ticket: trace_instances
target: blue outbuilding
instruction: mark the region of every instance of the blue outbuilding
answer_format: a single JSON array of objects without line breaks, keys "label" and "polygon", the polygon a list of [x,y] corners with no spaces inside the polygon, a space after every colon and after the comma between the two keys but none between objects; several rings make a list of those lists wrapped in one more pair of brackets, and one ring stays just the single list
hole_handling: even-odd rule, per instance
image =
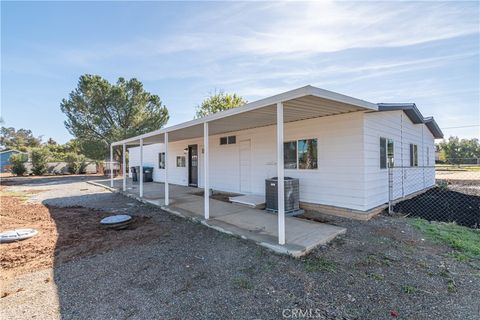
[{"label": "blue outbuilding", "polygon": [[17,154],[24,154],[26,159],[24,160],[28,160],[27,159],[28,154],[27,153],[12,149],[8,150],[5,150],[0,152],[0,172],[5,172],[9,171],[11,167],[10,158],[12,155]]}]

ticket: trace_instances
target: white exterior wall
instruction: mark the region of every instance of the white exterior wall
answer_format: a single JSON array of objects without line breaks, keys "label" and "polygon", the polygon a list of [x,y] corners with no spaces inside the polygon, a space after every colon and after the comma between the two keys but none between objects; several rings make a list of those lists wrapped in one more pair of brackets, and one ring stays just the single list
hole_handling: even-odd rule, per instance
[{"label": "white exterior wall", "polygon": [[[313,138],[317,138],[318,146],[318,169],[308,170],[285,170],[285,176],[300,178],[300,201],[365,210],[364,192],[363,155],[363,112],[347,114],[300,121],[285,124],[285,141]],[[268,126],[210,137],[210,187],[216,190],[232,192],[240,192],[240,158],[239,147],[241,141],[250,140],[251,148],[250,193],[263,195],[265,191],[265,179],[276,176],[276,126]],[[199,185],[203,187],[203,138],[173,142],[169,143],[169,183],[188,185],[188,168],[176,168],[176,156],[186,155],[183,150],[190,144],[198,144],[199,156]],[[163,170],[158,169],[158,153],[164,150],[161,144],[144,146],[144,165],[154,165],[154,180],[162,182],[164,178]],[[130,160],[130,166],[139,165],[139,147],[129,148]],[[226,145],[219,145],[220,136],[236,135],[236,144]]]},{"label": "white exterior wall", "polygon": [[[372,208],[388,202],[388,169],[380,169],[380,138],[394,139],[394,163],[397,168],[393,168],[393,198],[396,199],[424,189],[434,185],[435,181],[434,158],[434,137],[424,124],[413,124],[406,114],[402,111],[389,111],[387,112],[377,112],[365,113],[364,121],[365,125],[364,135],[365,147],[365,208]],[[418,167],[410,167],[410,147],[412,143],[418,145]],[[428,149],[430,163],[427,163],[427,147]],[[432,168],[424,168],[430,166]]]},{"label": "white exterior wall", "polygon": [[[423,124],[414,125],[402,111],[360,113],[359,112],[299,121],[285,124],[284,142],[301,139],[318,138],[318,169],[310,170],[285,170],[285,176],[300,178],[300,201],[366,211],[388,202],[388,169],[380,169],[379,139],[382,137],[394,139],[394,158],[396,166],[409,167],[409,146],[411,142],[418,145],[418,154],[419,168],[395,169],[394,196],[396,198],[421,190],[434,184],[435,180],[433,168],[421,168],[427,165],[426,147],[429,146],[430,166],[434,166],[434,139],[427,127]],[[269,126],[225,134],[210,136],[210,185],[212,189],[230,192],[245,193],[240,191],[240,141],[251,140],[250,193],[264,195],[265,191],[265,179],[276,176],[276,126]],[[198,177],[199,187],[203,187],[203,138],[169,142],[169,182],[174,184],[188,185],[188,167],[179,168],[176,167],[176,156],[185,156],[188,165],[188,157],[183,150],[192,144],[197,144],[199,157]],[[144,145],[144,166],[154,166],[153,179],[158,182],[164,182],[164,170],[158,168],[158,153],[164,151],[164,144]],[[139,166],[139,147],[129,148],[130,166]],[[220,136],[236,135],[236,144],[219,145]],[[404,178],[402,187],[402,170]]]}]

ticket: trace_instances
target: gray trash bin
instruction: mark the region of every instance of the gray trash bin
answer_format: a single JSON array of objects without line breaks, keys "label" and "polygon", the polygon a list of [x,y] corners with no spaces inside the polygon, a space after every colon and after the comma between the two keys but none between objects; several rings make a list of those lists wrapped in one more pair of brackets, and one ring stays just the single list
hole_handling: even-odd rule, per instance
[{"label": "gray trash bin", "polygon": [[145,167],[144,165],[143,170],[143,171],[144,177],[143,175],[144,182],[153,182],[153,167]]},{"label": "gray trash bin", "polygon": [[137,168],[139,167],[131,167],[132,179],[134,182],[138,181],[137,172]]},{"label": "gray trash bin", "polygon": [[[144,166],[143,169],[143,182],[153,182],[153,167],[148,167]],[[135,182],[139,181],[140,167],[141,166],[137,166],[135,167],[131,167],[132,173],[132,180]]]}]

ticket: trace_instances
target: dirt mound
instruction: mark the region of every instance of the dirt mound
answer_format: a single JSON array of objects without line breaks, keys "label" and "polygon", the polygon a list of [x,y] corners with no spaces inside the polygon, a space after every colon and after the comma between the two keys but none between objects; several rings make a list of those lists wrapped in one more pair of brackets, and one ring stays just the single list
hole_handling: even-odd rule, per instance
[{"label": "dirt mound", "polygon": [[0,215],[2,223],[1,231],[22,228],[33,228],[39,231],[38,235],[30,239],[22,241],[0,245],[1,254],[0,263],[2,270],[2,280],[12,279],[19,274],[44,269],[73,259],[80,256],[92,255],[103,252],[122,246],[147,242],[158,237],[160,233],[164,231],[151,217],[134,215],[133,221],[127,229],[119,231],[103,229],[98,222],[103,218],[114,213],[80,207],[51,207],[40,204],[24,202],[25,195],[2,192],[1,200],[2,208]]}]

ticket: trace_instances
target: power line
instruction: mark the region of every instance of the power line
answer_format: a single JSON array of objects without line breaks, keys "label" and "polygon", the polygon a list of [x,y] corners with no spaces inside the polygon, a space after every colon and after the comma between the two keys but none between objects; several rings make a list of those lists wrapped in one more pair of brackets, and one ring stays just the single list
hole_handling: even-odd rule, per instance
[{"label": "power line", "polygon": [[441,128],[442,130],[449,129],[467,128],[470,127],[479,127],[480,125],[480,124],[475,124],[477,125],[469,125],[463,126],[451,127],[447,127]]}]

